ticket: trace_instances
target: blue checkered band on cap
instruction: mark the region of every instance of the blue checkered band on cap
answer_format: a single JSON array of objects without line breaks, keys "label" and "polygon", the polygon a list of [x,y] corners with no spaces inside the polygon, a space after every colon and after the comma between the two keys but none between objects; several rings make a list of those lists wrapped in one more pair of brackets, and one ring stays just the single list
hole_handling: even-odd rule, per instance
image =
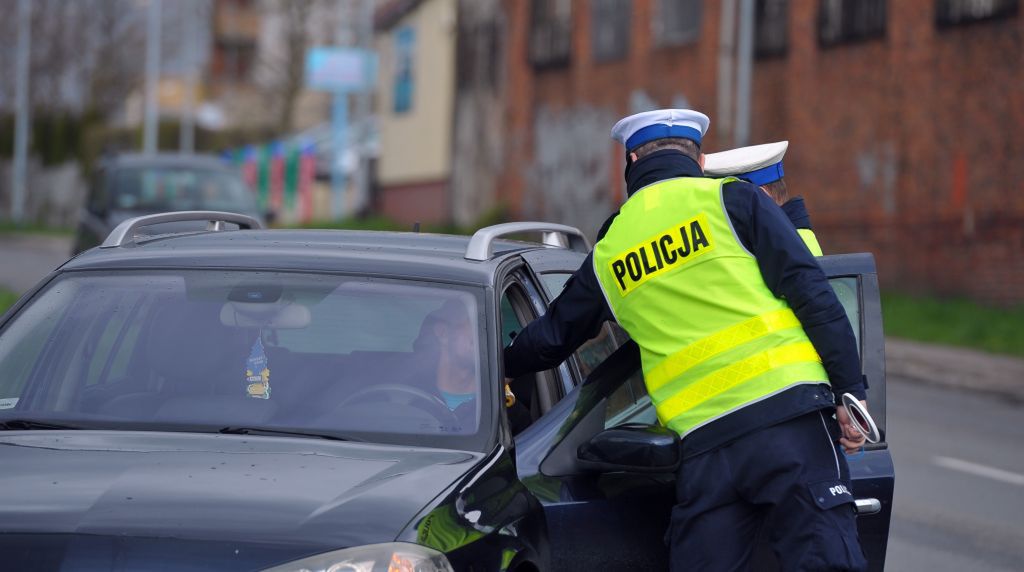
[{"label": "blue checkered band on cap", "polygon": [[690,127],[678,125],[673,125],[655,124],[643,128],[639,130],[627,139],[625,147],[631,150],[639,146],[654,140],[665,138],[682,138],[692,140],[700,146],[702,139],[702,134],[696,129]]},{"label": "blue checkered band on cap", "polygon": [[784,176],[783,162],[780,162],[757,170],[737,175],[737,177],[748,181],[756,185],[765,185],[782,179]]},{"label": "blue checkered band on cap", "polygon": [[620,119],[613,127],[611,133],[612,138],[621,143],[629,150],[658,139],[669,138],[681,138],[692,140],[700,146],[703,136],[709,128],[710,120],[706,115],[697,111],[686,109],[658,109],[634,114]]}]

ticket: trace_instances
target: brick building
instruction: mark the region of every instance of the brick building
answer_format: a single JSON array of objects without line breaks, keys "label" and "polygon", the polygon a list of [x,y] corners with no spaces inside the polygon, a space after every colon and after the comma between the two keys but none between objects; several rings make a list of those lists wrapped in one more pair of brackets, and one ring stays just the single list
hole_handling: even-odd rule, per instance
[{"label": "brick building", "polygon": [[[881,280],[890,287],[1008,303],[1024,301],[1024,172],[1024,132],[1018,127],[1024,120],[1024,20],[1016,0],[756,0],[755,48],[750,143],[788,139],[787,178],[794,193],[806,195],[825,252],[872,251],[878,260]],[[732,147],[728,75],[719,56],[731,38],[722,35],[724,0],[471,0],[476,7],[473,26],[465,26],[460,12],[453,176],[455,195],[493,196],[519,218],[541,218],[575,224],[592,233],[623,198],[622,153],[609,139],[610,126],[624,114],[659,107],[684,105],[704,110],[713,118],[705,152]],[[474,108],[498,108],[500,128],[473,132]],[[460,79],[489,57],[499,74],[490,88],[485,78]],[[495,168],[480,171],[481,149],[497,148]],[[480,50],[479,29],[494,29],[493,50]]]}]

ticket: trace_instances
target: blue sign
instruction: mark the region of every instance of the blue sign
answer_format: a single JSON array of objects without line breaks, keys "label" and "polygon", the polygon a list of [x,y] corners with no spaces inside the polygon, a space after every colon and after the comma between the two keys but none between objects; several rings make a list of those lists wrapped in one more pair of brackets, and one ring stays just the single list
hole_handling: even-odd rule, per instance
[{"label": "blue sign", "polygon": [[410,111],[412,107],[414,92],[414,63],[416,37],[414,28],[406,26],[398,30],[395,35],[395,59],[396,63],[394,72],[393,99],[393,108],[395,113],[402,113]]},{"label": "blue sign", "polygon": [[351,93],[371,90],[376,78],[377,68],[377,56],[373,52],[356,48],[332,47],[316,47],[307,51],[306,66],[306,83],[311,89],[327,91],[335,93]]}]

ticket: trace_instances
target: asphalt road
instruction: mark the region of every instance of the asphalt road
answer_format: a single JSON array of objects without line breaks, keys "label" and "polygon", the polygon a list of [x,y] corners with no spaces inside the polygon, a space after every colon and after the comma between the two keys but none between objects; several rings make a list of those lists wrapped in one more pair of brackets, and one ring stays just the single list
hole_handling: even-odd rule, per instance
[{"label": "asphalt road", "polygon": [[20,294],[32,287],[42,278],[70,257],[72,239],[68,237],[58,237],[43,235],[13,235],[0,233],[0,286],[14,291]]},{"label": "asphalt road", "polygon": [[888,380],[888,437],[896,471],[894,510],[886,569],[897,571],[1024,571],[1024,405],[1005,402],[997,397],[923,385],[894,378]]},{"label": "asphalt road", "polygon": [[[893,377],[888,382],[888,437],[896,469],[896,488],[887,569],[897,571],[1024,571],[1024,404],[1009,403],[989,395],[925,385]],[[66,259],[70,249],[70,239],[47,237],[16,238],[0,235],[0,284],[22,293]]]}]

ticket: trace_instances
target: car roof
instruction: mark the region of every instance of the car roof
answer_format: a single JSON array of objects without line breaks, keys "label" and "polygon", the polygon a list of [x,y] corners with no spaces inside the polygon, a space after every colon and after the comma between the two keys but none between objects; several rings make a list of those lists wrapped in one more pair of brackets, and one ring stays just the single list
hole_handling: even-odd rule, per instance
[{"label": "car roof", "polygon": [[471,237],[410,232],[322,230],[232,230],[217,232],[200,232],[149,237],[114,248],[93,248],[68,261],[60,270],[67,271],[89,270],[174,268],[241,269],[352,273],[356,274],[414,278],[482,285],[493,285],[496,268],[510,257],[526,251],[560,248],[540,244],[499,239],[492,243],[492,256],[484,262],[464,258]]},{"label": "car roof", "polygon": [[113,156],[102,161],[105,169],[115,170],[125,168],[156,167],[172,167],[181,168],[227,170],[228,166],[224,160],[218,156],[205,154],[171,153],[157,153],[153,154],[137,153],[129,153]]}]

